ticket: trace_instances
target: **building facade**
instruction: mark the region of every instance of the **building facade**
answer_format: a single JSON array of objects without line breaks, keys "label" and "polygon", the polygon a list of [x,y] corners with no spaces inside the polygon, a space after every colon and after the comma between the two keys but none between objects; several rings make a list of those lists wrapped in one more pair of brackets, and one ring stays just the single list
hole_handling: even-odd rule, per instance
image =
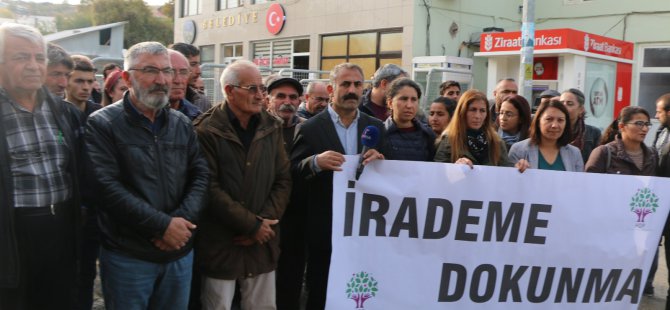
[{"label": "building facade", "polygon": [[[414,56],[453,56],[473,59],[473,87],[484,90],[491,96],[492,88],[487,72],[488,58],[474,56],[480,49],[480,38],[483,31],[520,31],[523,0],[329,0],[283,0],[279,1],[257,0],[177,0],[175,4],[175,42],[191,43],[201,48],[203,63],[225,64],[240,58],[254,61],[266,70],[278,71],[283,68],[329,71],[336,63],[346,61],[357,63],[364,68],[366,78],[370,78],[375,69],[386,63],[395,63],[412,72]],[[627,1],[580,0],[542,0],[535,3],[536,30],[568,28],[634,43],[630,102],[653,111],[653,103],[660,94],[670,92],[670,32],[664,31],[670,24],[670,4],[667,0]],[[518,69],[510,68],[510,72],[499,72],[500,76],[517,77]],[[270,10],[275,3],[281,5],[282,13]],[[282,27],[273,30],[281,21]]]}]

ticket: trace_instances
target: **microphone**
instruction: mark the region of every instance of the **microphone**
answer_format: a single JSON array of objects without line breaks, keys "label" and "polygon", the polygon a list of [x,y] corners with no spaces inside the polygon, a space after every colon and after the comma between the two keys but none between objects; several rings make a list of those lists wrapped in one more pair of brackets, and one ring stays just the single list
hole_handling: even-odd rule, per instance
[{"label": "microphone", "polygon": [[361,137],[361,141],[363,145],[362,151],[359,157],[358,167],[356,171],[356,180],[358,180],[365,166],[361,163],[365,160],[364,159],[363,155],[370,149],[375,147],[379,141],[379,129],[374,126],[367,126],[363,131]]}]

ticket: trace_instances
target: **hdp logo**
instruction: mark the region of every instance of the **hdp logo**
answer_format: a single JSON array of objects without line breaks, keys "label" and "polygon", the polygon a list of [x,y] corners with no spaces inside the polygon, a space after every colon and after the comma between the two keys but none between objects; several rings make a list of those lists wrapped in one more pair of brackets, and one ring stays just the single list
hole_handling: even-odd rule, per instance
[{"label": "hdp logo", "polygon": [[656,212],[656,208],[658,208],[658,202],[659,198],[648,188],[644,188],[642,189],[638,189],[635,195],[631,199],[630,205],[631,207],[631,211],[637,215],[637,219],[636,226],[640,227],[644,227],[644,221],[647,215]]},{"label": "hdp logo", "polygon": [[347,293],[347,298],[354,300],[356,303],[356,309],[364,309],[364,302],[369,299],[375,297],[378,290],[377,281],[370,275],[366,272],[362,271],[361,272],[353,274],[351,279],[347,284],[346,295]]}]

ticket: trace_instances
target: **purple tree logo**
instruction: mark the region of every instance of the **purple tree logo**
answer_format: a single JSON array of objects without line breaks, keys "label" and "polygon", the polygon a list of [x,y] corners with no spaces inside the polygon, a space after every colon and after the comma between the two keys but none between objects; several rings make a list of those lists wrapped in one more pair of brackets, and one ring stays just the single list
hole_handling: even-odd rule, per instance
[{"label": "purple tree logo", "polygon": [[636,193],[632,198],[630,203],[631,209],[637,216],[637,223],[644,223],[645,218],[648,214],[656,212],[656,208],[658,208],[658,202],[659,198],[648,188],[644,188],[642,189],[638,189]]},{"label": "purple tree logo", "polygon": [[347,284],[346,295],[347,293],[347,298],[352,299],[356,302],[356,309],[364,309],[364,302],[369,299],[375,297],[378,290],[377,281],[371,276],[367,272],[361,271],[361,272],[352,274],[352,278]]}]

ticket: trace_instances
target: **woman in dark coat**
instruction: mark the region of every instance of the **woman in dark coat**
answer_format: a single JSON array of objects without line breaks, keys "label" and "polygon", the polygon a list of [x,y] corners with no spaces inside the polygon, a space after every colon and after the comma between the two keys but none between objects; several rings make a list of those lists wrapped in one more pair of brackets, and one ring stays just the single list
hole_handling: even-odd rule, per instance
[{"label": "woman in dark coat", "polygon": [[432,129],[415,118],[419,107],[419,101],[421,94],[421,90],[418,84],[412,80],[407,78],[400,78],[393,81],[388,87],[386,94],[387,102],[391,115],[385,122],[385,126],[387,131],[387,140],[392,149],[391,159],[399,160],[422,161],[432,161],[434,154],[434,142],[436,137]]}]

